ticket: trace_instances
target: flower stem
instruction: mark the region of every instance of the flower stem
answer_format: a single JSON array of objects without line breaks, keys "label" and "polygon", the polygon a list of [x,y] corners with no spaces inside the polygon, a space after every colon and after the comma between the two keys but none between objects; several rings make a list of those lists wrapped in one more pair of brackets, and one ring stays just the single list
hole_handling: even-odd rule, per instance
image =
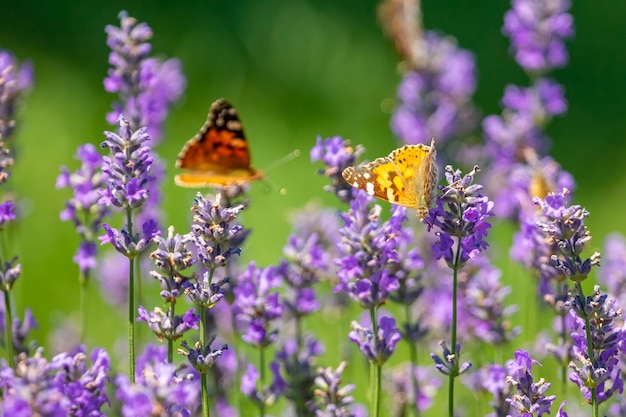
[{"label": "flower stem", "polygon": [[[261,347],[259,351],[260,356],[259,360],[260,364],[259,363],[260,371],[260,385],[262,390],[265,386],[265,348]],[[259,411],[259,417],[265,417],[265,402],[260,400]]]},{"label": "flower stem", "polygon": [[80,299],[80,310],[81,314],[80,321],[80,343],[84,343],[87,324],[87,295],[88,286],[87,288],[88,279],[81,270],[79,273]]},{"label": "flower stem", "polygon": [[12,369],[15,369],[15,364],[13,347],[12,324],[12,317],[11,306],[10,302],[9,291],[5,289],[3,291],[4,295],[5,315],[5,340],[7,356],[7,361]]},{"label": "flower stem", "polygon": [[[585,319],[585,325],[587,345],[587,354],[589,362],[592,367],[594,366],[593,344],[590,326],[590,322],[588,314],[585,314],[584,321]],[[598,409],[597,392],[597,388],[594,381],[594,386],[590,386],[591,393],[591,397],[592,417],[598,417]],[[586,305],[586,299],[584,295],[582,286],[578,281],[574,284],[577,288],[578,296],[580,299],[581,305]]]},{"label": "flower stem", "polygon": [[[371,400],[370,415],[373,417],[378,417],[380,412],[380,397],[381,375],[381,365],[371,362],[370,371],[370,388]],[[372,337],[376,340],[378,336],[377,313],[375,306],[370,309],[370,316],[372,331]]]},{"label": "flower stem", "polygon": [[[170,339],[168,339],[168,363],[172,364],[173,362],[173,341],[170,337]],[[170,319],[172,323],[174,322],[175,312],[175,302],[171,302],[169,312]]]},{"label": "flower stem", "polygon": [[451,352],[455,357],[454,362],[456,367],[450,372],[449,379],[449,388],[448,411],[449,417],[454,417],[454,380],[458,375],[459,363],[459,359],[457,351],[457,307],[458,273],[461,248],[462,237],[459,236],[458,238],[453,271],[453,285],[452,304],[451,345]]},{"label": "flower stem", "polygon": [[[134,267],[134,258],[130,257],[129,262],[128,307],[129,305],[128,312],[129,346],[129,379],[133,385],[135,382],[135,303],[134,276],[135,272]],[[132,226],[132,220],[131,209],[129,206],[126,210],[127,218],[127,229],[129,236],[133,237]]]},{"label": "flower stem", "polygon": [[[202,389],[201,393],[202,397],[201,399],[202,403],[202,413],[203,417],[210,417],[209,405],[209,401],[207,383],[207,376],[206,372],[200,374],[201,384]],[[206,345],[206,336],[207,332],[206,325],[207,327],[206,319],[206,306],[200,306],[200,325],[199,332],[200,344],[203,349]]]},{"label": "flower stem", "polygon": [[[413,393],[414,397],[414,402],[411,414],[416,417],[420,417],[420,412],[418,406],[418,402],[417,400],[419,392],[419,384],[416,377],[415,372],[417,368],[418,364],[417,356],[417,343],[413,340],[407,337],[407,341],[409,345],[410,367],[410,373],[411,389]],[[411,314],[411,310],[409,305],[405,304],[404,306],[405,316],[405,321],[408,329],[412,323]]]}]

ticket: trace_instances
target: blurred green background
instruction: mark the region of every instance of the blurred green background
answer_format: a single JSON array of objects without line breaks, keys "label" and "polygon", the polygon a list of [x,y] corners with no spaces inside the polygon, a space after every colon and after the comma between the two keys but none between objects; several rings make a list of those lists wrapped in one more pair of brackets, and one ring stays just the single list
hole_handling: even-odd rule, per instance
[{"label": "blurred green background", "polygon": [[[18,58],[32,60],[35,70],[34,88],[22,103],[16,133],[20,151],[12,179],[23,214],[16,231],[17,243],[12,253],[19,255],[24,270],[14,297],[19,311],[31,306],[42,329],[34,335],[43,343],[47,332],[78,306],[77,270],[71,260],[78,241],[71,224],[59,222],[59,213],[70,191],[54,189],[61,164],[75,170],[75,148],[84,142],[102,143],[104,130],[110,129],[104,118],[116,97],[104,91],[102,82],[109,66],[104,27],[108,24],[119,25],[118,14],[122,9],[153,27],[153,54],[181,59],[188,85],[184,97],[171,112],[158,153],[168,162],[169,177],[164,190],[165,224],[174,224],[179,232],[188,229],[193,192],[173,185],[174,161],[182,145],[197,132],[205,119],[208,107],[216,98],[225,97],[237,107],[252,149],[254,166],[267,171],[268,181],[251,186],[252,207],[244,213],[244,221],[255,229],[242,257],[265,265],[277,262],[289,231],[288,215],[312,200],[334,205],[334,197],[323,192],[324,179],[316,175],[307,155],[317,136],[339,135],[365,145],[367,160],[386,154],[398,145],[389,129],[389,115],[381,110],[381,101],[394,97],[399,80],[398,59],[376,20],[376,0],[354,0],[124,1],[46,1],[24,0],[0,4],[0,48],[11,50]],[[626,176],[623,172],[626,149],[626,55],[624,51],[626,2],[575,2],[573,10],[577,36],[567,44],[572,62],[553,76],[564,85],[570,107],[567,115],[552,122],[548,130],[554,141],[552,156],[574,175],[578,184],[574,201],[590,209],[589,227],[594,238],[591,246],[599,250],[607,232],[626,229],[623,216],[614,210],[625,202]],[[423,1],[425,27],[455,36],[462,47],[474,51],[480,76],[475,101],[484,114],[499,113],[499,101],[506,83],[529,84],[526,76],[508,54],[509,41],[500,34],[503,18],[509,2],[446,1]],[[89,335],[94,344],[112,347],[114,330],[123,322],[123,315],[103,314],[95,285],[91,292],[91,320],[97,324]],[[303,151],[301,157],[281,165],[276,162],[295,149]],[[492,245],[508,245],[511,237],[506,229]]]}]

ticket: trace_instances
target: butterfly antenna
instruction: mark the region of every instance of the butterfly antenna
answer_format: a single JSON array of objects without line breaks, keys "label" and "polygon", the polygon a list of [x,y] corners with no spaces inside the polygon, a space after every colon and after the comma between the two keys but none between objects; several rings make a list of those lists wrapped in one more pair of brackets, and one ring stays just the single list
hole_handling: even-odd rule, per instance
[{"label": "butterfly antenna", "polygon": [[[263,170],[267,173],[297,158],[301,155],[301,151],[298,149],[294,149],[294,150],[274,162]],[[268,177],[266,176],[263,182],[268,186],[267,189],[269,191],[277,189],[280,195],[286,195],[288,190],[284,187],[281,187],[273,181]]]}]

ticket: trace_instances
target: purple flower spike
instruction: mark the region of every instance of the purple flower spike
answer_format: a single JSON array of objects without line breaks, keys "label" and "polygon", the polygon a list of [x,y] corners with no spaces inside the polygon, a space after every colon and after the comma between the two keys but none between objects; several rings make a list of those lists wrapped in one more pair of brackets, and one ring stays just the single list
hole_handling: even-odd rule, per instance
[{"label": "purple flower spike", "polygon": [[202,374],[206,373],[213,365],[218,358],[222,356],[224,350],[228,349],[228,346],[224,344],[221,348],[213,350],[211,346],[216,336],[212,336],[204,347],[198,341],[192,349],[188,344],[186,340],[183,340],[181,344],[183,347],[178,349],[178,353],[182,355],[187,356],[188,360],[192,367]]},{"label": "purple flower spike", "polygon": [[137,321],[145,321],[148,325],[151,331],[161,340],[165,339],[170,340],[176,340],[183,336],[185,332],[191,329],[198,329],[198,323],[201,317],[195,313],[194,309],[190,309],[182,316],[177,315],[171,316],[171,312],[165,312],[156,306],[152,312],[148,313],[144,307],[140,306],[138,309],[138,316]]},{"label": "purple flower spike", "polygon": [[261,405],[268,406],[276,402],[276,401],[285,389],[285,383],[279,372],[279,364],[276,362],[270,362],[270,370],[272,373],[273,378],[272,383],[269,387],[265,387],[260,391],[255,387],[259,378],[259,373],[255,367],[249,363],[246,373],[242,376],[241,391],[250,401],[257,405]]},{"label": "purple flower spike", "polygon": [[315,145],[310,151],[311,162],[321,160],[326,167],[318,172],[331,180],[331,184],[324,187],[325,190],[334,193],[343,202],[349,202],[352,198],[352,188],[343,178],[342,174],[343,170],[349,166],[354,166],[357,160],[364,151],[364,150],[359,144],[355,149],[351,147],[349,141],[345,140],[338,136],[324,139],[318,136]]},{"label": "purple flower spike", "polygon": [[366,416],[367,414],[355,413],[354,398],[351,394],[356,388],[355,384],[342,385],[341,375],[347,366],[347,362],[343,361],[335,370],[329,367],[325,369],[319,368],[315,382],[316,388],[315,392],[316,396],[315,405],[316,416],[331,417],[331,416],[344,417],[357,417]]},{"label": "purple flower spike", "polygon": [[506,382],[512,385],[516,391],[512,396],[506,400],[512,409],[517,411],[521,415],[535,415],[540,416],[547,413],[550,413],[550,409],[556,397],[555,395],[547,396],[545,395],[551,384],[546,382],[542,378],[538,382],[534,382],[532,371],[533,364],[541,365],[538,361],[531,359],[528,353],[522,350],[515,351],[515,361],[511,361],[507,363],[507,373]]},{"label": "purple flower spike", "polygon": [[[15,57],[8,51],[4,50],[0,50],[0,141],[5,142],[10,138],[15,127],[15,122],[13,119],[14,113],[17,107],[16,104],[22,94],[32,86],[33,80],[33,66],[29,63],[23,63],[20,65]],[[0,164],[0,178],[4,177],[5,171],[13,162],[6,159],[2,162],[10,162],[8,165]],[[8,150],[5,147],[2,152]],[[10,145],[8,149],[13,148]]]},{"label": "purple flower spike", "polygon": [[154,239],[157,244],[157,249],[150,254],[158,271],[151,271],[150,275],[154,278],[159,281],[162,290],[160,294],[165,301],[175,303],[182,293],[188,278],[180,273],[195,263],[192,252],[187,248],[187,244],[192,240],[191,234],[181,235],[177,233],[174,235],[174,229],[172,225],[168,229],[168,235],[166,239],[156,235]]},{"label": "purple flower spike", "polygon": [[571,3],[567,0],[544,1],[540,0],[512,0],[512,9],[506,13],[504,25],[502,30],[504,34],[510,37],[512,50],[519,65],[531,73],[543,72],[566,65],[568,57],[563,41],[573,36],[574,32],[572,16],[568,12]]},{"label": "purple flower spike", "polygon": [[397,327],[395,319],[388,317],[380,317],[378,325],[378,334],[374,336],[371,330],[364,327],[353,321],[351,325],[353,330],[349,333],[349,338],[352,342],[356,343],[364,357],[374,364],[379,366],[384,364],[391,356],[394,352],[397,344],[402,338],[400,331]]},{"label": "purple flower spike", "polygon": [[475,111],[470,101],[476,87],[476,72],[474,58],[471,53],[458,47],[453,37],[443,37],[434,32],[425,32],[424,37],[425,54],[427,61],[420,69],[406,73],[398,89],[399,104],[393,114],[391,121],[392,130],[404,144],[428,143],[433,137],[442,144],[473,129],[476,123]]},{"label": "purple flower spike", "polygon": [[162,125],[167,115],[170,106],[179,99],[185,88],[186,83],[181,71],[179,60],[173,59],[164,61],[147,57],[151,50],[151,46],[148,42],[152,37],[152,29],[145,23],[139,23],[123,10],[120,14],[120,27],[108,25],[105,30],[107,34],[107,44],[111,49],[108,62],[113,65],[104,81],[105,89],[110,92],[119,94],[121,102],[114,104],[114,111],[107,116],[107,120],[113,125],[122,113],[127,117],[133,130],[137,130],[140,126],[145,126],[149,135],[156,141],[160,139],[162,132]]},{"label": "purple flower spike", "polygon": [[469,370],[472,365],[470,362],[460,363],[459,360],[461,353],[461,346],[457,343],[455,355],[449,349],[444,341],[440,341],[440,346],[442,349],[442,355],[441,357],[433,353],[429,354],[435,363],[436,370],[445,375],[452,375],[457,376],[462,374]]},{"label": "purple flower spike", "polygon": [[450,267],[454,267],[456,248],[460,238],[460,245],[459,266],[464,265],[469,259],[473,259],[489,245],[485,240],[488,230],[491,226],[487,218],[492,216],[493,202],[486,196],[482,194],[482,185],[473,183],[475,174],[480,170],[477,166],[469,173],[462,177],[460,170],[454,171],[451,166],[446,166],[446,179],[449,185],[443,188],[440,196],[437,201],[437,207],[430,210],[429,215],[425,220],[430,230],[434,227],[438,229],[437,233],[438,241],[432,246],[433,253],[437,259],[443,258]]},{"label": "purple flower spike", "polygon": [[243,334],[242,339],[249,344],[256,347],[265,347],[276,341],[278,334],[278,329],[273,328],[277,319],[281,318],[283,313],[283,306],[279,299],[278,288],[282,282],[276,267],[258,268],[251,262],[246,272],[239,277],[237,286],[234,290],[235,299],[233,305],[237,323]]}]

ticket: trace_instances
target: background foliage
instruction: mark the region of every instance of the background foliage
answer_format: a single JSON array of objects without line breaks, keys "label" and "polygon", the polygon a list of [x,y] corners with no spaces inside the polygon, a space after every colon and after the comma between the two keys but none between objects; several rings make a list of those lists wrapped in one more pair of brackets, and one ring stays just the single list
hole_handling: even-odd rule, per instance
[{"label": "background foliage", "polygon": [[[60,165],[76,166],[73,156],[79,143],[102,143],[102,131],[111,129],[104,120],[114,96],[103,91],[102,82],[108,68],[104,26],[117,23],[120,9],[149,24],[154,31],[153,52],[181,59],[188,84],[186,94],[167,121],[164,139],[158,150],[173,177],[175,157],[186,140],[195,134],[204,121],[209,106],[217,97],[225,97],[237,106],[253,151],[254,166],[267,171],[268,181],[252,186],[252,206],[244,213],[244,221],[255,229],[242,255],[263,265],[277,262],[289,230],[289,214],[313,200],[334,205],[335,198],[321,191],[326,180],[316,175],[307,155],[317,136],[341,135],[365,146],[368,160],[386,154],[398,144],[389,130],[389,112],[400,77],[398,59],[375,19],[377,2],[370,0],[287,0],[100,2],[25,0],[0,4],[0,47],[35,63],[35,84],[18,117],[19,152],[12,178],[22,214],[16,233],[23,274],[14,296],[19,312],[29,305],[41,325],[35,336],[43,344],[51,329],[78,306],[78,288],[71,259],[78,240],[71,225],[58,221],[68,190],[54,190]],[[567,116],[553,120],[547,132],[555,139],[551,154],[579,183],[574,200],[591,211],[587,224],[594,238],[591,249],[600,250],[605,235],[613,230],[626,231],[626,227],[615,207],[625,203],[626,177],[623,173],[626,125],[626,84],[623,80],[626,61],[622,40],[626,37],[625,2],[576,2],[571,11],[575,19],[576,37],[568,43],[571,64],[553,75],[565,86],[569,107]],[[502,17],[510,3],[455,0],[445,2],[423,1],[425,26],[455,36],[460,46],[475,52],[480,78],[475,98],[484,115],[499,112],[499,101],[506,83],[528,84],[525,75],[508,54],[508,40],[501,35]],[[111,348],[124,315],[101,314],[106,303],[100,301],[96,285],[92,287],[91,331],[87,333],[93,344]],[[178,188],[170,181],[164,186],[166,221],[182,232],[188,228],[194,191]],[[505,258],[511,238],[507,227],[498,227],[491,247]],[[280,159],[295,149],[302,150],[302,157],[280,165]],[[504,281],[510,283],[522,276],[504,265]]]}]

